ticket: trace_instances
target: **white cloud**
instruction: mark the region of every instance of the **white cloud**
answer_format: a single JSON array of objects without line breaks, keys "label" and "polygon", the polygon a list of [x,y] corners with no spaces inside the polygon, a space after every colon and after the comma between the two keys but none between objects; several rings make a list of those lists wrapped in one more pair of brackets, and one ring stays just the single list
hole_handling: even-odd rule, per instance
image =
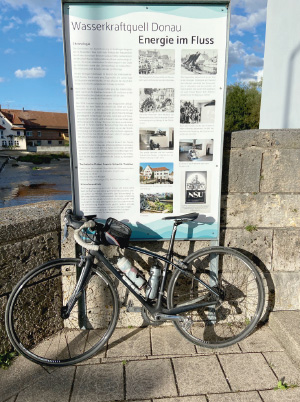
[{"label": "white cloud", "polygon": [[64,88],[63,92],[66,93],[66,80],[65,79],[60,81],[62,86],[64,86]]},{"label": "white cloud", "polygon": [[259,9],[266,8],[267,6],[267,1],[269,0],[231,0],[231,6],[233,10],[236,8],[244,9],[246,13],[251,13],[255,12]]},{"label": "white cloud", "polygon": [[0,77],[0,83],[1,83],[5,81],[4,77]]},{"label": "white cloud", "polygon": [[52,37],[56,37],[61,38],[62,34],[61,21],[61,4],[60,0],[53,0],[49,2],[38,0],[0,0],[0,3],[8,5],[15,9],[19,9],[23,7],[26,7],[32,16],[28,23],[37,25],[39,29],[38,34],[39,36]]},{"label": "white cloud", "polygon": [[242,71],[234,75],[239,83],[240,82],[247,84],[251,82],[259,82],[263,77],[263,69],[258,70],[257,72],[247,68]]},{"label": "white cloud", "polygon": [[235,64],[244,64],[245,68],[252,67],[258,68],[263,67],[264,62],[262,58],[254,54],[255,53],[250,54],[246,52],[245,48],[245,44],[240,41],[231,42],[230,40],[229,45],[229,55],[228,66],[230,67]]},{"label": "white cloud", "polygon": [[51,37],[61,37],[62,33],[61,20],[56,18],[49,14],[44,12],[38,15],[36,15],[29,21],[38,25],[40,29],[38,33],[40,36]]},{"label": "white cloud", "polygon": [[233,42],[229,41],[228,64],[229,68],[230,67],[235,64],[240,64],[246,55],[246,52],[244,48],[245,44],[239,41],[237,41]]},{"label": "white cloud", "polygon": [[11,55],[16,53],[15,52],[13,49],[9,48],[8,48],[4,50],[4,54],[8,54],[6,55],[11,54]]},{"label": "white cloud", "polygon": [[14,24],[15,23],[11,22],[9,24],[4,26],[2,29],[3,32],[5,33],[14,28]]},{"label": "white cloud", "polygon": [[255,55],[254,53],[250,54],[246,54],[244,58],[244,63],[246,67],[263,67],[264,63],[264,62],[263,58],[260,57]]},{"label": "white cloud", "polygon": [[31,69],[21,70],[20,69],[16,71],[15,72],[15,76],[18,78],[26,78],[24,79],[33,78],[41,78],[45,77],[46,73],[46,71],[40,67],[32,67]]},{"label": "white cloud", "polygon": [[25,40],[28,42],[32,42],[33,40],[37,35],[33,33],[26,33],[25,36]]},{"label": "white cloud", "polygon": [[2,31],[5,33],[13,29],[17,29],[18,27],[18,25],[22,24],[22,22],[20,18],[13,16],[10,18],[5,18],[4,21],[9,21],[7,25],[3,26]]},{"label": "white cloud", "polygon": [[265,23],[266,19],[266,8],[262,8],[264,9],[261,9],[256,12],[250,13],[245,16],[241,15],[237,15],[233,14],[231,18],[231,32],[238,35],[242,36],[244,33],[244,31],[253,32],[255,32],[256,27],[261,23]]},{"label": "white cloud", "polygon": [[250,54],[246,52],[245,48],[245,44],[240,41],[231,42],[230,40],[229,45],[229,59],[228,64],[230,68],[234,64],[242,66],[243,70],[236,73],[234,77],[240,82],[248,83],[252,81],[258,81],[262,78],[264,59],[252,53]]}]

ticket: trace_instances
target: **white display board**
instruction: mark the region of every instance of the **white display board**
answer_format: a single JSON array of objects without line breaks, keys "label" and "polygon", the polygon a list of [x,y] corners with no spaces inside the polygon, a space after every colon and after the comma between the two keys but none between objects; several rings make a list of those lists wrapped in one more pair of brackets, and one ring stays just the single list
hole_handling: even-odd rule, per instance
[{"label": "white display board", "polygon": [[79,215],[97,214],[99,219],[105,219],[111,216],[129,224],[133,229],[133,239],[169,239],[173,222],[161,220],[165,216],[199,212],[199,220],[192,225],[181,225],[178,229],[178,239],[219,239],[221,170],[224,118],[224,102],[226,75],[228,36],[228,4],[192,4],[187,5],[165,4],[133,4],[73,3],[63,3],[63,20],[72,161],[73,199],[75,212]]}]

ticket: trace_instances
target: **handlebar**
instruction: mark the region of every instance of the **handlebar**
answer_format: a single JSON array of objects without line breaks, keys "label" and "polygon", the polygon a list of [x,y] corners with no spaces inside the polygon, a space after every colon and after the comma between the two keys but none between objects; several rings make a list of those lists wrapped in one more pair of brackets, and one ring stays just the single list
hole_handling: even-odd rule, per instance
[{"label": "handlebar", "polygon": [[[92,250],[96,251],[99,250],[99,245],[94,245],[87,243],[80,237],[79,233],[82,229],[86,229],[95,227],[96,223],[92,220],[91,219],[95,217],[96,217],[96,215],[84,216],[86,217],[82,218],[72,214],[72,210],[68,209],[65,214],[64,221],[67,227],[71,226],[74,230],[74,238],[77,243],[84,248],[88,250]],[[86,221],[82,221],[82,219],[85,219]]]},{"label": "handlebar", "polygon": [[96,226],[95,222],[91,220],[90,221],[84,222],[80,228],[74,230],[74,238],[77,243],[84,248],[88,250],[92,250],[96,251],[99,250],[99,245],[94,245],[87,243],[80,237],[79,232],[83,229],[88,228],[92,228]]}]

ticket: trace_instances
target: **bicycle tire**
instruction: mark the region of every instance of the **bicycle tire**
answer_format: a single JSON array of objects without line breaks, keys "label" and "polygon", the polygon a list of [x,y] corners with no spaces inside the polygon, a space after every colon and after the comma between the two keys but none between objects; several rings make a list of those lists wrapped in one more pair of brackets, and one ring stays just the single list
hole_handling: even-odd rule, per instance
[{"label": "bicycle tire", "polygon": [[81,259],[60,259],[51,261],[36,268],[28,273],[21,279],[13,290],[9,298],[6,309],[5,318],[6,331],[12,344],[18,352],[30,360],[43,366],[66,366],[75,364],[91,357],[101,350],[114,331],[119,315],[119,298],[115,285],[109,276],[99,266],[93,265],[91,269],[91,274],[82,296],[77,300],[69,318],[64,320],[61,316],[62,308],[72,293],[78,276],[78,266]]},{"label": "bicycle tire", "polygon": [[[191,254],[183,261],[187,267],[187,272],[201,279],[210,286],[214,286],[223,293],[223,302],[219,302],[214,306],[207,306],[180,315],[189,317],[190,325],[179,322],[174,322],[175,326],[185,338],[197,345],[208,348],[216,348],[227,347],[242,340],[252,332],[259,321],[264,307],[264,288],[262,279],[257,269],[251,261],[241,253],[231,248],[219,247],[210,247]],[[203,285],[191,277],[176,269],[173,273],[168,288],[168,309],[184,304],[200,302],[209,302],[217,299]]]}]

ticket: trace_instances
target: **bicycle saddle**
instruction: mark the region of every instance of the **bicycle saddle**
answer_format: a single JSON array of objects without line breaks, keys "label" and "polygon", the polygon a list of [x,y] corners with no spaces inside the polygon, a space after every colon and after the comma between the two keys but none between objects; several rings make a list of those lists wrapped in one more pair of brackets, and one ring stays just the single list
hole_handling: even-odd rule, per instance
[{"label": "bicycle saddle", "polygon": [[198,218],[199,214],[197,213],[190,213],[188,214],[176,216],[170,216],[162,218],[164,220],[173,220],[192,221]]}]

